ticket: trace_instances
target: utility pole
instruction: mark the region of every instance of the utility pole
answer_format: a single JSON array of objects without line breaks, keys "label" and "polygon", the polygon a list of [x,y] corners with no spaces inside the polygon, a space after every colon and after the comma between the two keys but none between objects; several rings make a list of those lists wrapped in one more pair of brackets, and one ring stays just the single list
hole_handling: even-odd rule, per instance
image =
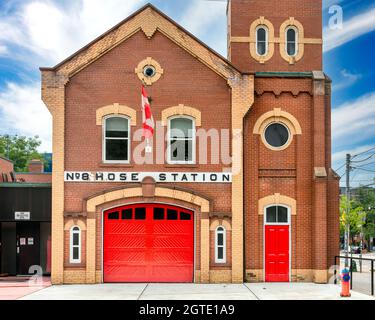
[{"label": "utility pole", "polygon": [[346,215],[345,224],[346,222],[345,231],[345,268],[349,268],[349,248],[350,228],[349,220],[350,210],[350,175],[351,165],[350,167],[351,161],[351,155],[347,153],[346,158],[346,197],[347,201],[346,208]]}]

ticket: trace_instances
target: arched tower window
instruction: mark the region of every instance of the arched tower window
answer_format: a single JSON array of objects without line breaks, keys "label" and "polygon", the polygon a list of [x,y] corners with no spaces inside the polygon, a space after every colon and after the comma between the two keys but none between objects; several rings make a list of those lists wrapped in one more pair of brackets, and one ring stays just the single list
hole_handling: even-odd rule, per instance
[{"label": "arched tower window", "polygon": [[256,46],[257,54],[260,56],[265,56],[268,52],[268,30],[266,26],[262,25],[260,26],[258,26],[256,30]]},{"label": "arched tower window", "polygon": [[286,51],[289,57],[290,56],[296,56],[298,52],[298,33],[296,28],[292,26],[291,26],[286,29]]}]

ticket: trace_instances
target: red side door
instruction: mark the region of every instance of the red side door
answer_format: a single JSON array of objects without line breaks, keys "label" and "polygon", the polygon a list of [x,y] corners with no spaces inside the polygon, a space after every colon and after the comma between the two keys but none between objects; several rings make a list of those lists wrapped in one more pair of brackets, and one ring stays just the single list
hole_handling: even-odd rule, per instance
[{"label": "red side door", "polygon": [[103,257],[104,277],[104,282],[192,282],[194,266],[194,217],[193,212],[182,208],[172,206],[155,204],[146,204],[121,207],[109,210],[104,213],[104,253]]},{"label": "red side door", "polygon": [[289,260],[289,226],[281,226],[265,225],[265,278],[266,282],[289,282],[289,275],[290,271]]}]

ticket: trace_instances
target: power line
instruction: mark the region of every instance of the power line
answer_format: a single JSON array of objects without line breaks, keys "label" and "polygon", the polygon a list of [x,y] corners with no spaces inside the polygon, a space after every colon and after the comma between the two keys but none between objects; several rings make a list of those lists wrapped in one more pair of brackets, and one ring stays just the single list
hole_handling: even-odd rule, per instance
[{"label": "power line", "polygon": [[375,173],[375,170],[364,169],[360,167],[352,167],[352,168],[364,171],[371,172]]},{"label": "power line", "polygon": [[370,165],[375,164],[375,160],[374,162],[367,163],[362,165],[356,168],[362,168],[362,167]]},{"label": "power line", "polygon": [[375,150],[375,147],[374,147],[372,148],[371,148],[368,150],[357,154],[352,156],[351,158],[353,159],[354,158],[360,155],[365,154],[373,150]]},{"label": "power line", "polygon": [[365,159],[356,161],[350,161],[353,163],[360,163],[368,160],[375,156],[375,151],[372,155]]}]

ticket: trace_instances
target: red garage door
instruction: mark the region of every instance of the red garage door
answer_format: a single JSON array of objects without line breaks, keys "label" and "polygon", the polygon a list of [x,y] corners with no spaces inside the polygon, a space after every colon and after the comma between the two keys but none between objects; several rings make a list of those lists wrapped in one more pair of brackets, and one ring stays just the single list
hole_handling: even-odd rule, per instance
[{"label": "red garage door", "polygon": [[109,210],[104,213],[104,282],[193,282],[194,257],[194,216],[192,211],[173,206],[154,204],[141,204],[121,207]]}]

